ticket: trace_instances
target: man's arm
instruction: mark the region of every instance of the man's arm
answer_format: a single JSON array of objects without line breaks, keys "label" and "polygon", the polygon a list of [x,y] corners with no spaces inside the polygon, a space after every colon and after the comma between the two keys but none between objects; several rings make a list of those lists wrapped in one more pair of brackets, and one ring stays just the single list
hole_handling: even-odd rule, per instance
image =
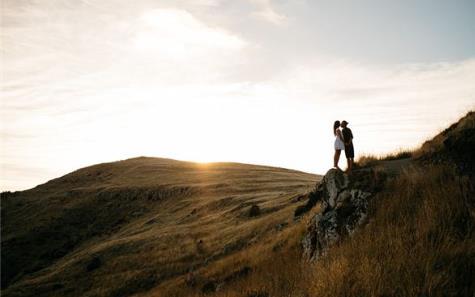
[{"label": "man's arm", "polygon": [[345,145],[349,145],[353,142],[352,141],[353,136],[351,130],[348,128],[344,128],[343,131],[343,137],[344,143]]},{"label": "man's arm", "polygon": [[344,144],[347,145],[351,144],[352,134],[350,129],[349,128],[345,128],[344,130],[343,128],[343,136]]}]

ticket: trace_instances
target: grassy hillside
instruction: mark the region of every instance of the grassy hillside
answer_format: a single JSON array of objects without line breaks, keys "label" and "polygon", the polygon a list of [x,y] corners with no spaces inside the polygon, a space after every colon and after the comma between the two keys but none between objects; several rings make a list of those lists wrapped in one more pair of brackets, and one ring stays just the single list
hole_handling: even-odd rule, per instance
[{"label": "grassy hillside", "polygon": [[432,139],[425,142],[420,149],[415,155],[415,157],[427,163],[445,163],[449,162],[456,165],[463,174],[473,175],[475,171],[475,160],[474,156],[475,140],[475,112],[471,111],[464,117],[443,131]]},{"label": "grassy hillside", "polygon": [[[278,297],[291,296],[462,296],[472,297],[475,291],[473,277],[475,270],[475,243],[474,230],[475,214],[473,205],[468,202],[475,194],[473,181],[458,175],[452,167],[438,165],[428,168],[412,167],[407,169],[399,176],[386,182],[385,189],[374,198],[368,223],[355,234],[333,247],[325,257],[316,262],[308,262],[302,259],[300,239],[305,229],[297,229],[288,239],[293,244],[267,258],[261,258],[256,270],[251,276],[239,280],[230,285],[224,290],[208,296],[274,296]],[[171,291],[177,295],[159,292],[148,296],[202,296],[183,289]]]},{"label": "grassy hillside", "polygon": [[[302,219],[301,223],[291,227],[285,238],[285,243],[277,249],[262,245],[254,247],[240,260],[253,268],[252,273],[231,281],[218,290],[205,296],[248,297],[320,296],[475,296],[475,183],[473,167],[465,166],[474,160],[465,153],[475,151],[473,133],[475,114],[471,113],[414,152],[391,154],[388,158],[374,159],[368,164],[379,174],[388,176],[380,192],[372,199],[367,223],[351,237],[345,239],[331,249],[326,256],[315,262],[309,262],[303,258],[301,241],[312,213]],[[204,296],[201,292],[187,286],[185,281],[182,286],[155,289],[140,296]],[[202,270],[202,275],[211,275],[215,269],[211,267]],[[313,213],[320,212],[317,204]],[[230,260],[226,267],[233,267]]]},{"label": "grassy hillside", "polygon": [[125,296],[144,291],[186,275],[205,266],[209,266],[252,245],[261,239],[282,232],[291,221],[293,211],[318,180],[318,176],[285,169],[232,163],[199,164],[165,159],[141,157],[118,162],[101,164],[81,169],[27,191],[2,194],[2,296]]},{"label": "grassy hillside", "polygon": [[311,217],[321,211],[319,203],[297,221],[293,216],[296,208],[304,204],[319,177],[285,169],[249,165],[224,163],[203,165],[155,158],[139,158],[87,167],[28,191],[2,194],[2,280],[4,296],[192,296],[263,297],[314,296],[475,296],[475,177],[473,164],[475,113],[472,112],[415,151],[396,153],[385,158],[367,158],[361,162],[358,170],[374,172],[382,183],[371,200],[366,223],[350,237],[345,237],[316,262],[309,262],[302,255],[302,240]]}]

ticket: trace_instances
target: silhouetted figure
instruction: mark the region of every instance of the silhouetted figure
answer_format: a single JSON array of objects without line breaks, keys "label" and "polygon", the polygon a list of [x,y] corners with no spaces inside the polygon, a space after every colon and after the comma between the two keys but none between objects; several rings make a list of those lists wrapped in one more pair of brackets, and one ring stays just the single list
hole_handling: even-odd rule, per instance
[{"label": "silhouetted figure", "polygon": [[346,126],[350,123],[346,122],[348,121],[343,120],[341,124],[343,128],[341,132],[342,132],[344,144],[345,155],[347,159],[347,165],[348,167],[346,171],[347,173],[351,173],[354,161],[354,149],[352,139],[353,141],[353,135],[351,129]]},{"label": "silhouetted figure", "polygon": [[345,150],[342,134],[340,128],[339,130],[340,124],[340,120],[339,122],[338,120],[334,122],[333,128],[333,132],[335,136],[334,149],[335,147],[334,162],[334,168],[335,168],[342,170],[338,167],[339,157],[340,159],[341,150]]}]

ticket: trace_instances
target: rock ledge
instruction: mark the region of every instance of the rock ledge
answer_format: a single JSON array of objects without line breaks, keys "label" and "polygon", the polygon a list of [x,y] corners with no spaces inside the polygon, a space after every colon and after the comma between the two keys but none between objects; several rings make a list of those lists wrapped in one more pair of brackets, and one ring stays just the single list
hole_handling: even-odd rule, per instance
[{"label": "rock ledge", "polygon": [[377,190],[377,185],[380,184],[381,178],[371,170],[361,170],[353,173],[351,178],[340,170],[334,169],[330,169],[319,184],[307,203],[305,211],[299,210],[295,210],[300,214],[306,211],[315,205],[317,201],[321,201],[321,212],[313,216],[310,221],[302,243],[305,257],[311,260],[315,260],[324,255],[329,247],[354,232],[356,228],[364,222],[367,215],[368,207],[368,202],[373,193]]}]

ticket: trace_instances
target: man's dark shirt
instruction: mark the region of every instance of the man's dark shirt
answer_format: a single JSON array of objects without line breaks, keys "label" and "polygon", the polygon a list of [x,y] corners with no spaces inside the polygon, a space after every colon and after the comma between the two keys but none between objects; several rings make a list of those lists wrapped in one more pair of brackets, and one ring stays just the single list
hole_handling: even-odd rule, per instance
[{"label": "man's dark shirt", "polygon": [[347,144],[353,139],[353,135],[351,129],[347,127],[346,127],[342,129],[342,133],[345,145],[349,145]]},{"label": "man's dark shirt", "polygon": [[346,127],[342,129],[342,134],[345,146],[345,154],[346,158],[350,158],[353,159],[354,157],[354,149],[352,141],[353,137],[352,130]]}]

